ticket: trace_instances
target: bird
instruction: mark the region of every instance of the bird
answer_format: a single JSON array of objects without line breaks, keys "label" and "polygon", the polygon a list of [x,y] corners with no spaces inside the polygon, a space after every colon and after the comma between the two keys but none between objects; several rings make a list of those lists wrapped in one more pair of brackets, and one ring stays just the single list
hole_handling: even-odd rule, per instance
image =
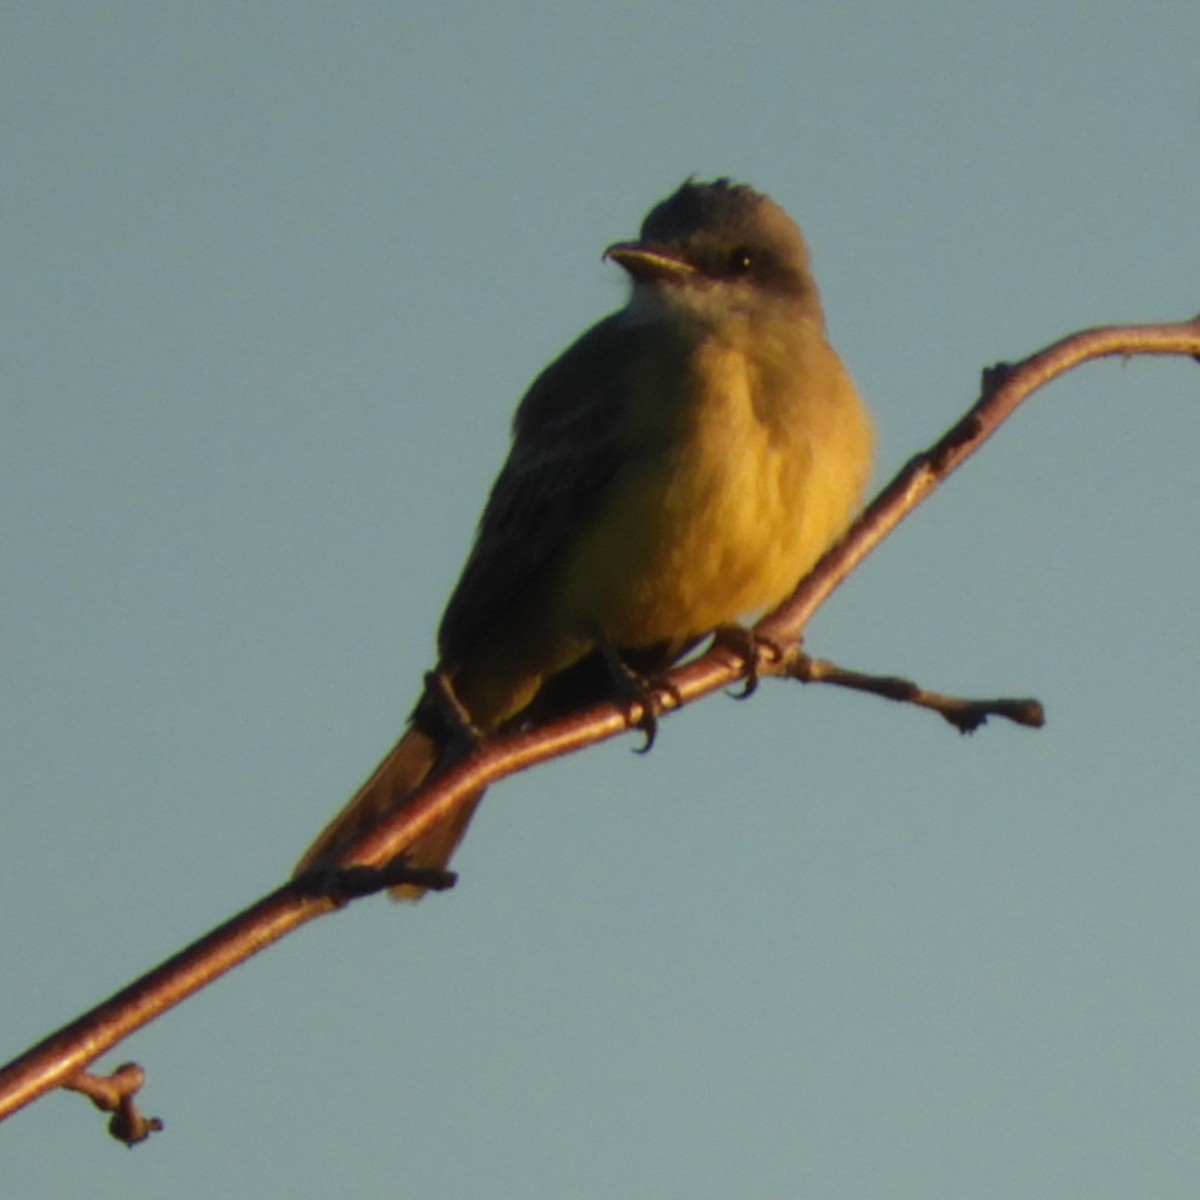
[{"label": "bird", "polygon": [[[514,412],[510,451],[490,491],[473,544],[437,631],[437,688],[425,688],[398,743],[298,862],[296,874],[341,862],[356,839],[409,804],[418,790],[465,756],[470,744],[619,688],[619,680],[653,680],[713,633],[778,605],[844,531],[859,508],[874,464],[875,424],[829,339],[805,240],[797,224],[767,195],[725,176],[702,182],[690,177],[649,211],[635,240],[611,243],[602,257],[623,269],[629,281],[628,302],[587,330],[535,378]],[[444,868],[465,833],[482,791],[402,849],[407,867]],[[418,899],[425,889],[409,882],[391,889],[397,899]]]}]

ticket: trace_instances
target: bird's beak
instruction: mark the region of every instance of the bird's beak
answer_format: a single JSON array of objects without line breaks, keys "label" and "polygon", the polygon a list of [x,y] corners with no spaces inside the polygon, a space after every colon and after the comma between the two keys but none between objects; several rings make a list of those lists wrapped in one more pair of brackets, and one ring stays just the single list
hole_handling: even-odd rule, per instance
[{"label": "bird's beak", "polygon": [[603,259],[617,262],[635,281],[680,280],[695,274],[695,269],[691,264],[680,258],[635,242],[620,242],[609,246],[604,252]]}]

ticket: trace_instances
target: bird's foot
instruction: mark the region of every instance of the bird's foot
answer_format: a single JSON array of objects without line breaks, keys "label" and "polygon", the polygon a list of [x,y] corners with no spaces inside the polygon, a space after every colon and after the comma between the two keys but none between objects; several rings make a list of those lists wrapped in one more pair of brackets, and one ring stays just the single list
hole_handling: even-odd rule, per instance
[{"label": "bird's foot", "polygon": [[[600,637],[598,644],[617,694],[618,701],[627,705],[631,711],[630,727],[639,729],[646,738],[642,746],[634,748],[636,753],[645,754],[651,749],[657,736],[659,717],[665,706],[658,693],[666,693],[675,706],[683,702],[677,688],[662,676],[650,676],[637,671],[623,659],[608,639]],[[632,716],[632,710],[636,710],[637,716]]]},{"label": "bird's foot", "polygon": [[734,654],[745,664],[746,672],[745,681],[741,690],[729,693],[734,699],[744,700],[754,694],[759,686],[761,665],[765,661],[784,662],[787,652],[777,643],[746,626],[732,623],[720,626],[713,632],[713,646],[723,648]]},{"label": "bird's foot", "polygon": [[455,692],[450,676],[442,669],[426,672],[424,679],[426,697],[446,723],[446,746],[454,760],[465,758],[476,750],[483,738],[482,731],[476,726],[467,710]]}]

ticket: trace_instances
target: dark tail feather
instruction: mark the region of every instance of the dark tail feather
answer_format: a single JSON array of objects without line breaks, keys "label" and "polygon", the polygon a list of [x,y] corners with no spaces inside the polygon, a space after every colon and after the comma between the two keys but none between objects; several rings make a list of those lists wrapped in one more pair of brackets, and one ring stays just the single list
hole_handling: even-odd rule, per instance
[{"label": "dark tail feather", "polygon": [[[381,821],[403,810],[408,800],[427,778],[439,759],[439,748],[436,740],[426,732],[414,727],[407,732],[350,801],[324,830],[298,863],[294,873],[298,875],[331,859]],[[408,864],[417,867],[445,868],[464,833],[483,792],[460,804],[453,814],[414,840],[404,851]],[[402,885],[392,889],[393,898],[410,901],[419,899],[427,889],[414,885]]]}]

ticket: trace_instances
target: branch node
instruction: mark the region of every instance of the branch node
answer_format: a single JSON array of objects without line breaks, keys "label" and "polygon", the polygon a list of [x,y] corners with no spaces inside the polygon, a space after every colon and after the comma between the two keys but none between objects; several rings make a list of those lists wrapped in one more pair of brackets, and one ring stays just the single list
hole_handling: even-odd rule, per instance
[{"label": "branch node", "polygon": [[62,1084],[62,1088],[87,1096],[99,1111],[114,1113],[107,1126],[109,1134],[130,1148],[165,1127],[161,1118],[143,1116],[136,1103],[135,1096],[145,1081],[145,1072],[138,1064],[130,1062],[120,1065],[110,1076],[99,1076],[82,1071]]},{"label": "branch node", "polygon": [[331,900],[338,908],[357,899],[399,886],[412,885],[434,891],[444,891],[455,886],[458,877],[456,873],[437,868],[409,866],[402,854],[380,867],[363,865],[339,866],[315,866],[292,881],[292,888],[302,896]]},{"label": "branch node", "polygon": [[981,370],[981,394],[984,399],[988,398],[1005,385],[1014,374],[1016,369],[1013,364],[1001,361],[986,367]]}]

